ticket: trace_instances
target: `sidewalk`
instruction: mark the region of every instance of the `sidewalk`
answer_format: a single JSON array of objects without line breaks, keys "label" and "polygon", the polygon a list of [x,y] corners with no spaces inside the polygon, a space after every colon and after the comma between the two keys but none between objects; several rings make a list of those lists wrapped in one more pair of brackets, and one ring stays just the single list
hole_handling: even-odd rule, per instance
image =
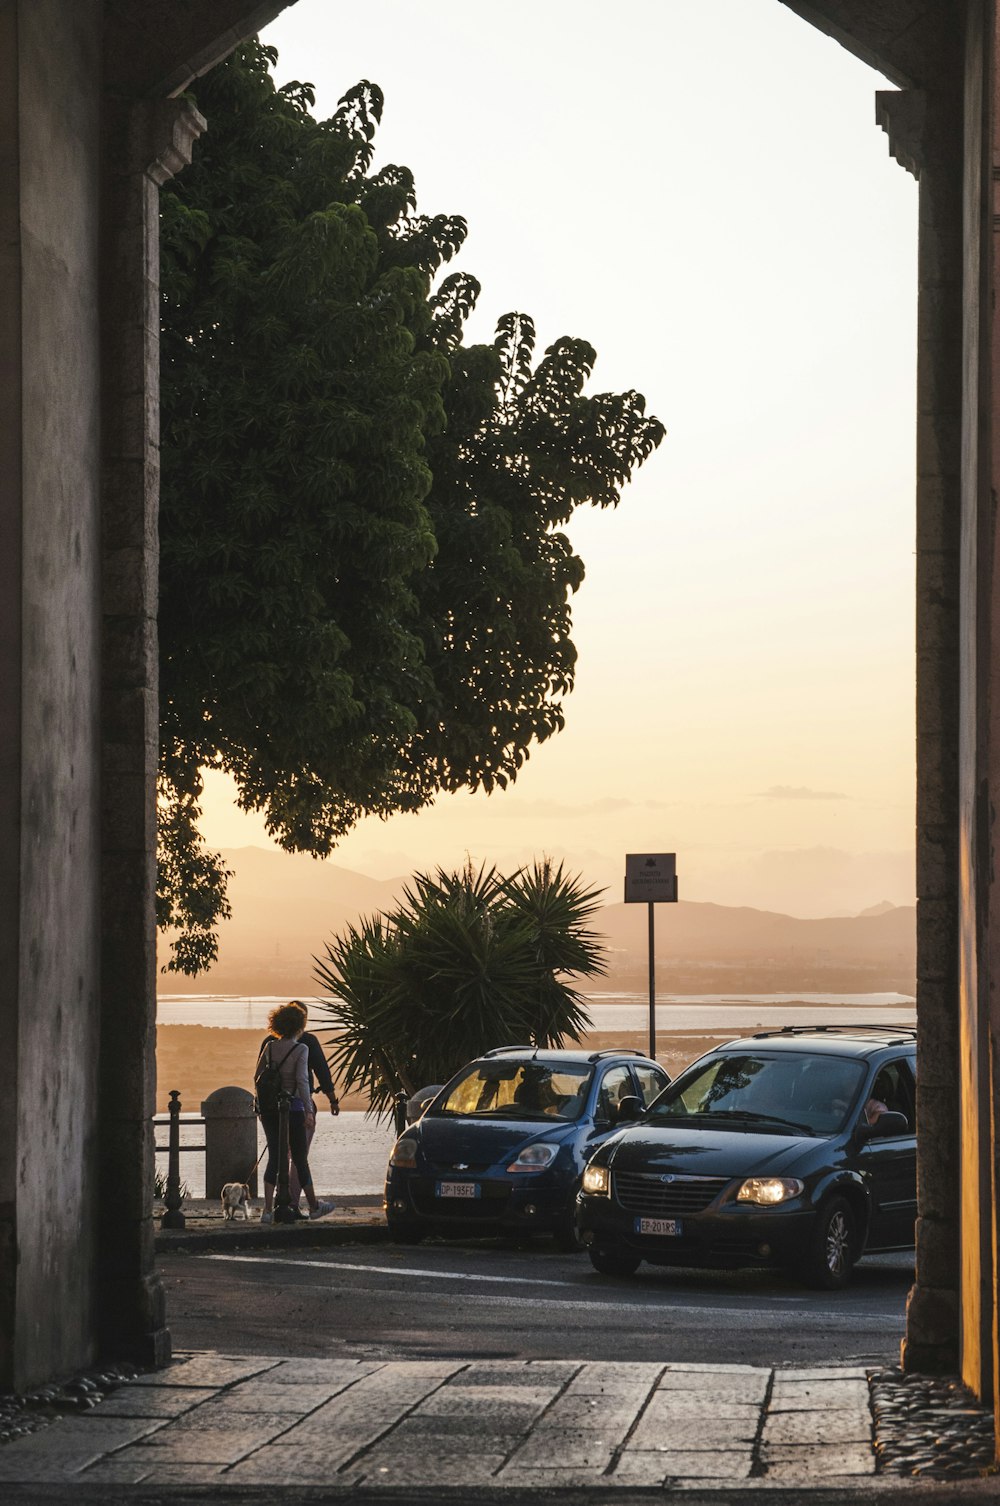
[{"label": "sidewalk", "polygon": [[913,1502],[996,1500],[997,1478],[936,1486],[877,1475],[868,1377],[864,1369],[837,1367],[780,1371],[748,1366],[555,1361],[447,1361],[307,1360],[229,1355],[206,1351],[183,1355],[170,1367],[125,1384],[88,1412],[66,1418],[0,1449],[0,1485],[5,1500],[237,1500],[279,1487],[285,1501],[394,1499],[513,1503],[518,1500],[638,1502],[678,1492],[691,1501],[738,1501],[772,1493],[787,1500]]},{"label": "sidewalk", "polygon": [[186,1227],[182,1230],[165,1230],[160,1227],[160,1205],[155,1212],[155,1245],[158,1253],[185,1251],[212,1252],[240,1248],[251,1249],[269,1247],[288,1248],[347,1243],[376,1243],[388,1239],[381,1194],[363,1195],[352,1194],[342,1199],[333,1196],[336,1205],[333,1213],[319,1220],[286,1225],[261,1225],[259,1199],[251,1221],[240,1218],[225,1220],[219,1199],[186,1199],[183,1206]]}]

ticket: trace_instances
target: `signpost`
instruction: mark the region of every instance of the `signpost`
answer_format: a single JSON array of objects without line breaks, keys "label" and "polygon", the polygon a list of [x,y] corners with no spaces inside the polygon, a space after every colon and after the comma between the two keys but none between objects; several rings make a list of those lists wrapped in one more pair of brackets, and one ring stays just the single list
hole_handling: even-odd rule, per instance
[{"label": "signpost", "polygon": [[627,854],[624,893],[624,903],[646,903],[648,907],[649,1030],[649,1057],[655,1060],[656,1035],[655,1010],[655,959],[654,906],[658,903],[678,901],[678,883],[676,869],[676,853],[661,854]]}]

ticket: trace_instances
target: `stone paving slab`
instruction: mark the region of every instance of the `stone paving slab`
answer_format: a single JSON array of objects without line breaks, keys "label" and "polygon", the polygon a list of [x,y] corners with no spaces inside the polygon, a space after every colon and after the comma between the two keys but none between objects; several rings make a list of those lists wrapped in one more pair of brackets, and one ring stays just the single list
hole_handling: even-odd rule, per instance
[{"label": "stone paving slab", "polygon": [[63,1419],[0,1450],[0,1481],[58,1479],[75,1474],[115,1451],[153,1434],[162,1424],[159,1419],[98,1418],[94,1415]]},{"label": "stone paving slab", "polygon": [[861,1380],[867,1382],[868,1372],[864,1367],[854,1366],[831,1366],[829,1367],[799,1368],[783,1369],[776,1373],[776,1382],[821,1381],[828,1382],[834,1380]]},{"label": "stone paving slab", "polygon": [[449,1418],[439,1415],[429,1415],[417,1411],[402,1419],[393,1430],[393,1437],[424,1438],[448,1437],[455,1440],[456,1447],[470,1448],[470,1440],[502,1436],[510,1439],[511,1450],[522,1440],[530,1428],[530,1424],[514,1425],[505,1420],[502,1428],[491,1418],[489,1426],[481,1419],[472,1414],[462,1417]]},{"label": "stone paving slab", "polygon": [[721,1479],[744,1480],[750,1477],[753,1461],[752,1451],[748,1449],[701,1451],[672,1450],[652,1452],[630,1449],[623,1453],[619,1460],[613,1476],[617,1483],[635,1485],[661,1485],[668,1479],[716,1480]]},{"label": "stone paving slab", "polygon": [[437,1430],[429,1430],[427,1422],[414,1415],[401,1421],[384,1442],[377,1443],[360,1457],[359,1466],[368,1464],[373,1457],[389,1448],[428,1458],[437,1453],[470,1456],[480,1451],[501,1454],[505,1460],[524,1442],[525,1434],[512,1431],[504,1431],[482,1428],[475,1433],[454,1431],[439,1419]]},{"label": "stone paving slab", "polygon": [[768,1446],[786,1444],[872,1442],[872,1418],[869,1410],[832,1409],[827,1412],[818,1414],[813,1411],[793,1411],[772,1413],[767,1419],[763,1431],[763,1443]]},{"label": "stone paving slab", "polygon": [[449,1385],[440,1388],[420,1404],[418,1410],[421,1415],[462,1416],[472,1414],[485,1420],[504,1414],[523,1417],[527,1421],[535,1420],[552,1401],[556,1392],[554,1387],[516,1386],[500,1387],[456,1386]]},{"label": "stone paving slab", "polygon": [[843,1380],[839,1379],[791,1381],[776,1376],[769,1404],[770,1411],[828,1409],[855,1409],[862,1400],[868,1406],[869,1387],[866,1379]]},{"label": "stone paving slab", "polygon": [[223,1483],[227,1477],[224,1466],[199,1463],[170,1463],[158,1465],[148,1470],[143,1477],[144,1482],[155,1483],[158,1489],[162,1484],[168,1486],[185,1484],[197,1486],[210,1486]]},{"label": "stone paving slab", "polygon": [[147,1464],[150,1471],[159,1479],[162,1470],[175,1464],[231,1465],[250,1455],[269,1441],[255,1429],[239,1431],[221,1428],[211,1431],[190,1431],[165,1438],[155,1435],[122,1451],[122,1458],[128,1462],[138,1461]]},{"label": "stone paving slab", "polygon": [[562,1395],[539,1420],[536,1427],[537,1433],[566,1428],[612,1431],[623,1437],[633,1422],[636,1412],[635,1403],[630,1399],[617,1399],[609,1400],[602,1397],[579,1395],[570,1396]]},{"label": "stone paving slab", "polygon": [[[74,1478],[79,1485],[107,1484],[132,1485],[141,1483],[150,1473],[148,1466],[133,1460],[107,1458],[98,1460],[95,1464],[77,1474]],[[199,1472],[204,1475],[204,1466],[198,1466]]]},{"label": "stone paving slab", "polygon": [[660,1380],[657,1390],[698,1396],[716,1401],[740,1402],[752,1405],[761,1405],[767,1393],[770,1377],[769,1372],[761,1371],[751,1375],[736,1376],[730,1375],[710,1376],[703,1372],[695,1375],[686,1375],[678,1371],[667,1371]]},{"label": "stone paving slab", "polygon": [[647,1412],[628,1438],[628,1446],[636,1450],[697,1452],[737,1448],[750,1448],[756,1439],[759,1427],[758,1413],[751,1413],[741,1420],[704,1418],[700,1419],[687,1418],[683,1427],[673,1425]]},{"label": "stone paving slab", "polygon": [[107,1397],[100,1405],[100,1417],[105,1418],[117,1417],[130,1418],[160,1418],[165,1420],[179,1416],[211,1400],[219,1394],[216,1389],[167,1386],[134,1385],[130,1384]]},{"label": "stone paving slab", "polygon": [[585,1468],[604,1471],[610,1463],[617,1445],[621,1442],[621,1435],[613,1431],[600,1435],[589,1429],[567,1429],[554,1433],[535,1432],[520,1446],[511,1459],[509,1467],[512,1473],[520,1473],[527,1467],[544,1472]]},{"label": "stone paving slab", "polygon": [[[575,1383],[574,1379],[584,1367],[580,1361],[473,1361],[449,1380],[450,1387],[483,1386],[490,1385],[503,1387],[523,1385],[560,1387],[568,1382]],[[599,1368],[588,1364],[587,1370]]]},{"label": "stone paving slab", "polygon": [[761,1460],[766,1470],[766,1478],[779,1482],[828,1483],[831,1477],[846,1476],[872,1476],[875,1472],[875,1460],[870,1446],[858,1444],[834,1444],[830,1445],[765,1448],[761,1449]]},{"label": "stone paving slab", "polygon": [[233,1356],[207,1352],[181,1358],[171,1366],[136,1378],[131,1384],[161,1387],[168,1386],[221,1388],[275,1369],[282,1362],[276,1358]]},{"label": "stone paving slab", "polygon": [[678,1375],[688,1370],[695,1375],[702,1373],[714,1375],[770,1375],[770,1371],[760,1364],[717,1364],[714,1360],[704,1363],[694,1360],[669,1360],[664,1368],[668,1375]]},{"label": "stone paving slab", "polygon": [[[209,1399],[199,1408],[199,1415],[207,1413],[216,1417],[220,1410],[230,1407],[244,1414],[286,1414],[291,1417],[303,1417],[333,1398],[355,1381],[346,1379],[323,1382],[304,1382],[300,1384],[269,1384],[269,1375],[251,1380],[229,1391],[208,1393]],[[116,1393],[110,1400],[118,1400],[122,1393]]]},{"label": "stone paving slab", "polygon": [[283,1359],[259,1376],[259,1383],[269,1386],[314,1384],[323,1385],[329,1384],[333,1388],[330,1394],[381,1368],[384,1362],[348,1359],[310,1359]]},{"label": "stone paving slab", "polygon": [[568,1388],[572,1393],[591,1394],[619,1389],[625,1391],[648,1389],[659,1379],[664,1369],[663,1365],[646,1362],[633,1363],[596,1361],[576,1364],[577,1373]]},{"label": "stone paving slab", "polygon": [[170,1368],[123,1387],[91,1412],[62,1420],[0,1449],[0,1483],[85,1481],[98,1486],[203,1486],[221,1500],[229,1487],[317,1487],[347,1498],[353,1488],[432,1492],[434,1488],[601,1492],[710,1488],[822,1486],[875,1474],[867,1374],[855,1368],[774,1372],[758,1367],[674,1365],[618,1361],[300,1360],[196,1352]]},{"label": "stone paving slab", "polygon": [[739,1423],[751,1417],[756,1421],[759,1416],[762,1401],[754,1402],[739,1400],[719,1400],[704,1393],[667,1392],[658,1390],[650,1400],[645,1415],[652,1415],[674,1425],[690,1427],[695,1419],[700,1422],[714,1418]]},{"label": "stone paving slab", "polygon": [[425,1483],[430,1478],[437,1484],[476,1485],[491,1483],[502,1468],[506,1454],[477,1453],[462,1455],[439,1453],[427,1458],[415,1459],[411,1456],[380,1455],[366,1461],[362,1480],[368,1484],[384,1485]]}]

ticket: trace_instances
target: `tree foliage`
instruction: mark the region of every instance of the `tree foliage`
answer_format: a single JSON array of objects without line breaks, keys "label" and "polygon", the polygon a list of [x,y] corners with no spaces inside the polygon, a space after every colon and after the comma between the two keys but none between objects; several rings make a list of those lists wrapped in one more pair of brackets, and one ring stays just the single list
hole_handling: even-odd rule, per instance
[{"label": "tree foliage", "polygon": [[309,1006],[313,1024],[326,1015],[332,1031],[329,1041],[331,1067],[346,1091],[365,1091],[375,1113],[389,1112],[395,1094],[446,1081],[462,1065],[491,1048],[508,1043],[559,1046],[567,1035],[575,1040],[587,1022],[581,998],[570,980],[604,973],[603,945],[588,925],[599,906],[599,892],[586,889],[559,866],[545,860],[506,879],[494,867],[416,876],[396,911],[352,925],[326,945],[323,958],[317,960],[316,977],[325,998]]},{"label": "tree foliage", "polygon": [[224,907],[224,873],[197,837],[201,768],[221,768],[234,775],[242,807],[263,812],[269,832],[284,847],[325,856],[362,816],[418,809],[443,790],[503,787],[515,778],[532,745],[561,728],[575,666],[569,600],[584,572],[562,528],[579,504],[616,505],[622,485],[663,436],[638,393],[583,395],[596,356],[585,342],[563,338],[536,358],[534,325],[520,313],[501,319],[493,344],[464,346],[463,329],[480,289],[468,274],[438,275],[466,238],[464,219],[418,214],[412,174],[401,166],[372,170],[373,140],[384,102],[376,85],[363,81],[346,95],[331,120],[315,120],[310,86],[273,84],[274,51],[250,42],[197,84],[197,103],[210,122],[192,165],[162,192],[161,817],[167,860],[161,868],[161,921],[182,927],[170,966],[191,972],[214,959],[212,900]]}]

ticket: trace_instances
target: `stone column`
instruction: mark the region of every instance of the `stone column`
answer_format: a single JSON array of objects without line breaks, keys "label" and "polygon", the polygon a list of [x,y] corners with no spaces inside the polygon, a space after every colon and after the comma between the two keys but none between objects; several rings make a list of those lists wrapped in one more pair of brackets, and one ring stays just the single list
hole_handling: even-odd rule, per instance
[{"label": "stone column", "polygon": [[153,1146],[152,1121],[155,1104],[155,796],[158,742],[157,635],[159,448],[159,257],[158,186],[190,160],[191,147],[205,123],[195,110],[180,101],[139,102],[106,97],[104,128],[102,339],[103,484],[102,863],[102,1011],[100,1065],[100,1251],[99,1330],[103,1351],[161,1364],[171,1353],[162,1290],[154,1271],[152,1209]]},{"label": "stone column", "polygon": [[959,955],[966,987],[975,987],[976,950],[967,926],[960,932],[960,661],[961,657],[960,598],[963,372],[963,295],[962,80],[956,68],[950,81],[928,90],[878,94],[877,112],[894,156],[919,179],[917,430],[917,684],[916,707],[917,775],[916,849],[917,855],[918,1204],[916,1282],[909,1296],[903,1360],[908,1369],[946,1371],[958,1367],[959,1291]]},{"label": "stone column", "polygon": [[[983,235],[988,291],[983,300],[983,342],[984,402],[980,405],[989,425],[989,486],[980,493],[983,519],[982,554],[991,582],[989,623],[992,652],[982,686],[988,709],[989,781],[990,797],[982,812],[989,844],[986,856],[994,887],[1000,877],[996,853],[996,810],[1000,785],[1000,544],[995,517],[996,501],[1000,494],[1000,309],[996,308],[1000,285],[1000,15],[994,4],[986,12],[988,53],[983,69],[984,160],[982,177]],[[1000,913],[1000,904],[993,907],[988,950],[990,984],[983,1013],[983,1051],[986,1061],[982,1124],[983,1158],[987,1168],[984,1237],[992,1262],[987,1306],[982,1323],[983,1342],[991,1369],[997,1455],[1000,1460],[1000,1276],[996,1265],[1000,1248]]]},{"label": "stone column", "polygon": [[994,451],[990,367],[993,231],[990,203],[992,108],[995,62],[992,2],[969,0],[966,6],[964,101],[963,380],[961,571],[959,890],[960,912],[959,1066],[958,1074],[961,1279],[960,1364],[964,1381],[985,1401],[993,1390],[993,1334],[996,1302],[992,1240],[991,1113],[988,1016],[990,995],[997,977],[997,932],[1000,920],[992,853],[991,815],[993,774],[1000,750],[989,688],[996,660],[998,594],[992,557],[993,511],[991,472]]}]

